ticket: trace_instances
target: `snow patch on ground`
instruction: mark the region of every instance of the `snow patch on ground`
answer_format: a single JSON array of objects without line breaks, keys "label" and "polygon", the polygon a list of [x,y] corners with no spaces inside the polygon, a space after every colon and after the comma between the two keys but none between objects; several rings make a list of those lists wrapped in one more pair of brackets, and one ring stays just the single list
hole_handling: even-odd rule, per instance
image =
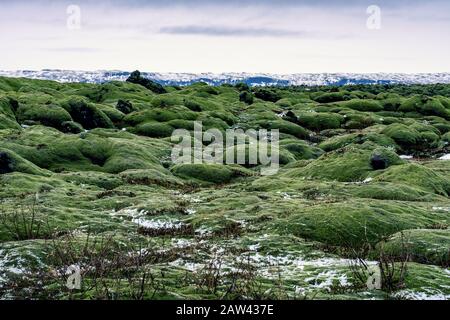
[{"label": "snow patch on ground", "polygon": [[163,220],[148,220],[144,218],[136,218],[138,219],[133,219],[132,222],[136,224],[140,227],[147,229],[154,229],[158,230],[169,229],[181,229],[185,224],[181,222],[177,221]]},{"label": "snow patch on ground", "polygon": [[441,207],[436,206],[432,207],[432,210],[435,211],[445,211],[450,212],[450,207]]},{"label": "snow patch on ground", "polygon": [[406,289],[408,290],[402,290],[398,292],[396,292],[393,296],[397,298],[405,299],[410,300],[449,300],[450,298],[450,294],[445,294],[439,290],[428,288],[423,288],[422,291],[417,291]]}]

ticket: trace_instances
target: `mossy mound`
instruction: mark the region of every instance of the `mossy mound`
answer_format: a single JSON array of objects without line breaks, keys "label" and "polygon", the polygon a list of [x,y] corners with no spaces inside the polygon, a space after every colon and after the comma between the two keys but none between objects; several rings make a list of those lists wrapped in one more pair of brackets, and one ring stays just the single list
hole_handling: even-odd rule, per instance
[{"label": "mossy mound", "polygon": [[[71,170],[78,171],[101,171],[115,173],[130,169],[149,169],[159,165],[158,157],[169,154],[170,150],[167,144],[156,143],[152,141],[134,140],[103,136],[94,132],[90,133],[82,133],[78,135],[65,135],[54,129],[50,129],[46,127],[34,126],[24,131],[20,138],[13,141],[5,141],[0,144],[7,148],[14,149],[19,155],[38,166],[56,172]],[[126,137],[127,133],[121,134]]]},{"label": "mossy mound", "polygon": [[441,100],[437,98],[421,95],[421,96],[417,95],[408,99],[400,106],[398,110],[404,112],[418,112],[424,115],[437,116],[441,117],[445,119],[450,120],[450,111],[443,105]]},{"label": "mossy mound", "polygon": [[118,110],[124,114],[128,114],[134,111],[134,109],[132,104],[130,101],[126,100],[119,99],[116,106],[117,110]]},{"label": "mossy mound", "polygon": [[170,171],[151,169],[144,170],[127,170],[120,173],[120,178],[124,181],[129,184],[148,185],[158,185],[166,187],[180,187],[184,185],[183,181],[173,176]]},{"label": "mossy mound", "polygon": [[347,92],[343,91],[345,92],[333,92],[321,94],[314,98],[315,101],[321,103],[330,103],[334,102],[345,101],[351,99],[352,96]]},{"label": "mossy mound", "polygon": [[263,100],[263,101],[276,102],[282,98],[282,97],[277,91],[267,88],[258,88],[254,90],[254,94],[256,98]]},{"label": "mossy mound", "polygon": [[444,176],[433,170],[415,163],[410,163],[391,167],[385,171],[373,177],[375,181],[392,182],[416,187],[434,193],[447,196],[450,192],[450,181]]},{"label": "mossy mound", "polygon": [[374,154],[381,155],[386,161],[387,166],[400,163],[400,160],[396,154],[389,150],[381,147],[373,150],[374,145],[370,144],[366,144],[361,146],[351,145],[323,155],[315,161],[300,169],[289,173],[296,177],[302,177],[316,179],[323,179],[350,182],[355,182],[364,180],[373,169],[372,165],[372,158]]},{"label": "mossy mound", "polygon": [[157,138],[170,137],[174,131],[174,127],[170,125],[165,123],[153,122],[149,122],[138,125],[135,129],[134,132],[137,134],[149,137]]},{"label": "mossy mound", "polygon": [[32,163],[21,157],[19,155],[12,151],[4,148],[0,148],[0,174],[6,174],[14,172],[18,172],[30,174],[35,175],[49,175],[49,173],[43,170]]},{"label": "mossy mound", "polygon": [[393,139],[403,150],[420,150],[437,147],[440,139],[439,131],[434,128],[429,128],[417,125],[407,126],[403,124],[398,123],[387,126],[382,132],[382,133]]},{"label": "mossy mound", "polygon": [[303,238],[322,242],[331,245],[352,247],[359,246],[369,243],[373,245],[390,235],[402,230],[425,227],[437,222],[448,221],[448,217],[444,214],[439,214],[402,202],[393,202],[389,203],[371,200],[360,203],[353,202],[324,204],[302,208],[298,208],[286,218],[286,221],[281,221],[276,223],[279,229]]},{"label": "mossy mound", "polygon": [[372,153],[370,157],[370,163],[371,167],[375,170],[382,170],[386,169],[392,165],[397,165],[402,163],[402,161],[397,154],[393,151],[386,148],[376,148]]},{"label": "mossy mound", "polygon": [[388,148],[394,148],[397,146],[394,140],[391,138],[379,133],[367,132],[369,133],[356,133],[340,135],[335,136],[328,139],[318,145],[322,149],[327,152],[336,150],[351,144],[362,144],[369,141],[380,146]]},{"label": "mossy mound", "polygon": [[47,126],[57,128],[62,128],[62,123],[72,121],[71,115],[63,108],[58,105],[54,104],[44,105],[30,105],[20,104],[20,105],[16,113],[18,121],[22,123],[26,121],[33,121],[41,124]]},{"label": "mossy mound", "polygon": [[433,229],[415,229],[411,230],[407,230],[394,234],[387,240],[382,242],[377,245],[378,250],[383,250],[384,253],[399,258],[409,253],[411,261],[427,264],[441,265],[447,268],[450,264],[450,230],[448,229],[439,230]]},{"label": "mossy mound", "polygon": [[308,129],[316,131],[320,131],[328,129],[335,129],[340,128],[342,123],[345,121],[342,115],[331,113],[309,112],[307,113],[297,113],[298,119],[298,123],[302,126]]},{"label": "mossy mound", "polygon": [[89,185],[98,187],[103,189],[110,190],[114,189],[124,184],[121,178],[114,174],[92,171],[79,171],[77,172],[65,172],[56,174],[55,177],[72,184],[79,185]]},{"label": "mossy mound", "polygon": [[262,128],[270,130],[277,129],[278,129],[280,133],[282,133],[293,136],[300,139],[304,139],[308,137],[309,137],[309,131],[304,128],[300,126],[290,122],[282,120],[275,120],[271,121],[259,121],[255,123],[260,126]]},{"label": "mossy mound", "polygon": [[323,150],[317,147],[313,146],[301,141],[288,139],[285,139],[280,142],[280,146],[290,152],[294,156],[296,160],[302,160],[315,159],[321,156],[324,152]]},{"label": "mossy mound", "polygon": [[66,122],[62,122],[60,126],[60,130],[65,133],[77,134],[82,132],[83,131],[83,127],[79,124],[75,122],[71,121],[64,121]]},{"label": "mossy mound", "polygon": [[187,108],[182,106],[174,107],[168,109],[154,108],[137,112],[134,112],[128,115],[123,120],[130,125],[133,126],[143,123],[152,121],[161,122],[165,122],[173,120],[197,120],[198,114],[192,111]]},{"label": "mossy mound", "polygon": [[189,181],[196,182],[200,181],[203,182],[218,184],[228,183],[236,176],[236,172],[231,168],[227,166],[215,164],[180,164],[174,166],[171,170],[173,174]]},{"label": "mossy mound", "polygon": [[83,99],[78,97],[71,97],[62,103],[62,107],[71,115],[73,120],[81,124],[85,129],[104,128],[113,128],[114,126],[111,120],[107,117],[105,113]]},{"label": "mossy mound", "polygon": [[16,118],[15,113],[18,107],[18,102],[10,98],[4,97],[0,97],[0,130],[5,129],[19,129],[20,127],[16,120]]},{"label": "mossy mound", "polygon": [[239,98],[240,101],[250,105],[251,104],[254,102],[254,98],[253,94],[247,91],[244,91],[240,93]]},{"label": "mossy mound", "polygon": [[376,112],[384,110],[382,106],[378,101],[374,100],[370,100],[354,99],[352,100],[340,103],[340,106],[351,109],[364,112]]}]

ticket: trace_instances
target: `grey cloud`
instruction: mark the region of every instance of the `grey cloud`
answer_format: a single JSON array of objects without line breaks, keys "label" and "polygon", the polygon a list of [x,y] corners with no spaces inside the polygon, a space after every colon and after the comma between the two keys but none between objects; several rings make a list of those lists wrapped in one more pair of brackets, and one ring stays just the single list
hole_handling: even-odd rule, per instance
[{"label": "grey cloud", "polygon": [[104,50],[99,48],[81,47],[55,47],[53,48],[42,48],[42,50],[46,51],[57,52],[76,53],[91,53],[104,51]]},{"label": "grey cloud", "polygon": [[237,37],[235,36],[267,37],[304,37],[309,35],[307,32],[288,30],[264,28],[245,28],[235,27],[213,26],[208,26],[188,25],[186,26],[167,26],[160,29],[159,32],[163,34],[184,35],[194,35],[217,36],[230,36]]}]

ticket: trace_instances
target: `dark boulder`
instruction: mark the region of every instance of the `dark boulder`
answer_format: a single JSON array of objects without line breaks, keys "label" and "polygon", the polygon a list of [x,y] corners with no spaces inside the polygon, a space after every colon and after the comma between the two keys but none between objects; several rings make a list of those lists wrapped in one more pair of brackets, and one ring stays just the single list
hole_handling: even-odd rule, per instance
[{"label": "dark boulder", "polygon": [[298,117],[290,110],[286,112],[283,116],[283,120],[284,120],[294,123],[298,123]]},{"label": "dark boulder", "polygon": [[142,77],[140,71],[136,70],[137,71],[132,72],[128,79],[126,81],[131,83],[138,84],[150,90],[155,93],[160,94],[167,93],[163,86],[151,80]]},{"label": "dark boulder", "polygon": [[247,91],[242,91],[239,96],[239,99],[240,101],[250,105],[251,104],[253,104],[254,98],[253,94]]},{"label": "dark boulder", "polygon": [[71,121],[66,121],[61,124],[61,131],[65,133],[77,134],[82,132],[84,130],[82,126],[79,124],[75,122]]},{"label": "dark boulder", "polygon": [[381,154],[373,154],[371,157],[370,161],[371,167],[375,170],[382,170],[387,168],[388,166],[389,168],[389,159],[385,157]]},{"label": "dark boulder", "polygon": [[262,88],[257,88],[254,93],[257,98],[265,101],[272,102],[276,102],[282,98],[282,97],[279,93],[272,89]]},{"label": "dark boulder", "polygon": [[0,152],[0,174],[4,174],[13,172],[14,170],[14,161],[7,152]]},{"label": "dark boulder", "polygon": [[120,111],[125,114],[129,114],[134,111],[133,106],[131,102],[120,99],[119,98],[117,105],[116,104],[116,109]]},{"label": "dark boulder", "polygon": [[241,83],[243,82],[239,83],[238,83],[235,85],[236,89],[240,91],[241,92],[246,91],[250,91],[250,87],[245,83]]}]

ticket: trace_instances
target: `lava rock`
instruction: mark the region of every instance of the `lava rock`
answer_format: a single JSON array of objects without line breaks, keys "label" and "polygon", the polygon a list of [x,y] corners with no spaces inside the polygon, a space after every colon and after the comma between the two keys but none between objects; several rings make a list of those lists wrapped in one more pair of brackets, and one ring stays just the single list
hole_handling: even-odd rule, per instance
[{"label": "lava rock", "polygon": [[136,71],[132,72],[128,79],[125,81],[132,83],[141,85],[155,93],[160,94],[167,93],[163,86],[151,80],[142,77],[140,71],[136,70]]},{"label": "lava rock", "polygon": [[239,96],[239,99],[240,101],[250,105],[253,104],[254,100],[254,95],[247,91],[242,91]]},{"label": "lava rock", "polygon": [[371,165],[374,170],[381,170],[386,169],[389,165],[389,159],[380,154],[374,154],[371,156],[370,163]]},{"label": "lava rock", "polygon": [[120,99],[119,98],[117,105],[116,104],[116,109],[120,111],[125,114],[128,114],[134,111],[133,108],[133,104],[132,106],[131,102]]},{"label": "lava rock", "polygon": [[66,121],[61,124],[61,131],[65,133],[69,133],[76,134],[80,133],[84,130],[82,126],[79,124],[75,122],[71,121]]},{"label": "lava rock", "polygon": [[13,172],[14,170],[14,165],[13,160],[8,153],[4,152],[0,152],[0,174],[4,174]]}]

